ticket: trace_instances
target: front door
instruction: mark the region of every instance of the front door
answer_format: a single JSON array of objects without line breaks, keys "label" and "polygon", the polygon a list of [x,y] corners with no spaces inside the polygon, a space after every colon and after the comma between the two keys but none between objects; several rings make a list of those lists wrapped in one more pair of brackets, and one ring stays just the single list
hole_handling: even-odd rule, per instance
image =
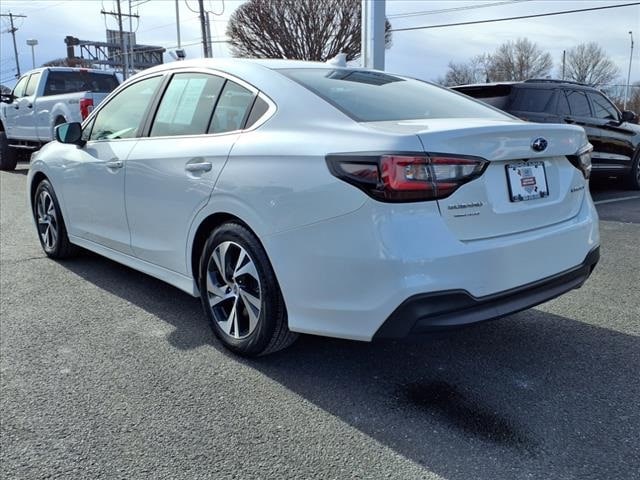
[{"label": "front door", "polygon": [[69,233],[123,253],[131,254],[130,237],[124,201],[125,173],[127,160],[138,139],[138,133],[162,80],[163,76],[156,76],[138,81],[120,92],[99,110],[93,120],[85,126],[84,136],[88,142],[82,147],[73,147],[75,151],[66,156],[64,168],[64,196],[67,215],[69,219]]}]

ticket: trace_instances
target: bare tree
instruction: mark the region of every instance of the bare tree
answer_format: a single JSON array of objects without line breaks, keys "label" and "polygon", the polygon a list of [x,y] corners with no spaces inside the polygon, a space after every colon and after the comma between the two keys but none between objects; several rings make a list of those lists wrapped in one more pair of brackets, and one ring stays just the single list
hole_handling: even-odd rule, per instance
[{"label": "bare tree", "polygon": [[544,52],[534,43],[525,38],[521,38],[515,41],[509,41],[499,46],[492,56],[492,62],[494,81],[519,81],[531,78],[542,78],[549,75],[553,66],[552,56],[548,52]]},{"label": "bare tree", "polygon": [[[345,53],[349,61],[359,56],[361,44],[361,0],[249,0],[235,10],[230,19],[227,29],[227,34],[230,39],[232,55],[241,57],[278,58],[325,61],[334,57],[339,53]],[[385,41],[388,48],[391,41],[390,23],[386,20],[385,31]]]},{"label": "bare tree", "polygon": [[602,85],[607,84],[614,80],[619,74],[619,70],[615,64],[608,56],[604,50],[595,42],[583,43],[567,51],[566,58],[566,78],[572,80],[590,85]]},{"label": "bare tree", "polygon": [[449,62],[447,71],[444,78],[439,82],[446,86],[452,86],[486,82],[490,81],[488,72],[491,68],[489,55],[483,54],[474,57],[467,62]]}]

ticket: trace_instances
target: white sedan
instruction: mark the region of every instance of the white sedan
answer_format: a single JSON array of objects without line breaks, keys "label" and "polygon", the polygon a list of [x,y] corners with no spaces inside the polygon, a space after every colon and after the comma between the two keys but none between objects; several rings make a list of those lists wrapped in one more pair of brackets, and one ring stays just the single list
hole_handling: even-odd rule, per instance
[{"label": "white sedan", "polygon": [[215,334],[229,348],[243,355],[261,355],[284,348],[295,340],[297,332],[368,341],[377,338],[394,338],[497,318],[538,304],[582,285],[599,261],[598,218],[589,192],[590,146],[582,128],[576,126],[526,123],[456,93],[431,84],[383,72],[298,61],[229,59],[178,62],[146,70],[121,85],[83,122],[58,126],[55,140],[33,155],[28,179],[31,205],[42,248],[52,258],[69,257],[82,246],[200,297]]}]

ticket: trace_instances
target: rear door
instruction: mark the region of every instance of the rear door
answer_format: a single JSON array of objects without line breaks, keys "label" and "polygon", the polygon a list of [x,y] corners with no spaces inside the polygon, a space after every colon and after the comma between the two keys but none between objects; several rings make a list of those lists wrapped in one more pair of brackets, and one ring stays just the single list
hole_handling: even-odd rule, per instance
[{"label": "rear door", "polygon": [[186,247],[189,228],[196,214],[208,201],[216,180],[228,157],[230,150],[240,134],[257,91],[239,81],[206,72],[193,71],[175,73],[167,86],[152,122],[148,127],[148,136],[139,140],[127,159],[125,198],[133,251],[138,258],[179,273],[187,274]]}]

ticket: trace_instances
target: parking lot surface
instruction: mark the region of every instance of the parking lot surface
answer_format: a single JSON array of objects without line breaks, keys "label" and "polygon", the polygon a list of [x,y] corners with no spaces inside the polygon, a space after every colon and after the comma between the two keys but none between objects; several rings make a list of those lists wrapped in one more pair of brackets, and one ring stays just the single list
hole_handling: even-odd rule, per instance
[{"label": "parking lot surface", "polygon": [[589,282],[581,289],[528,311],[459,331],[395,342],[369,344],[303,336],[291,349],[257,360],[240,359],[222,349],[211,335],[198,300],[152,278],[90,253],[59,263],[44,257],[28,212],[25,189],[26,164],[14,172],[0,172],[0,403],[1,425],[0,478],[87,478],[282,479],[291,478],[452,479],[637,479],[640,475],[640,195],[604,181],[593,186],[601,217],[602,259]]}]

